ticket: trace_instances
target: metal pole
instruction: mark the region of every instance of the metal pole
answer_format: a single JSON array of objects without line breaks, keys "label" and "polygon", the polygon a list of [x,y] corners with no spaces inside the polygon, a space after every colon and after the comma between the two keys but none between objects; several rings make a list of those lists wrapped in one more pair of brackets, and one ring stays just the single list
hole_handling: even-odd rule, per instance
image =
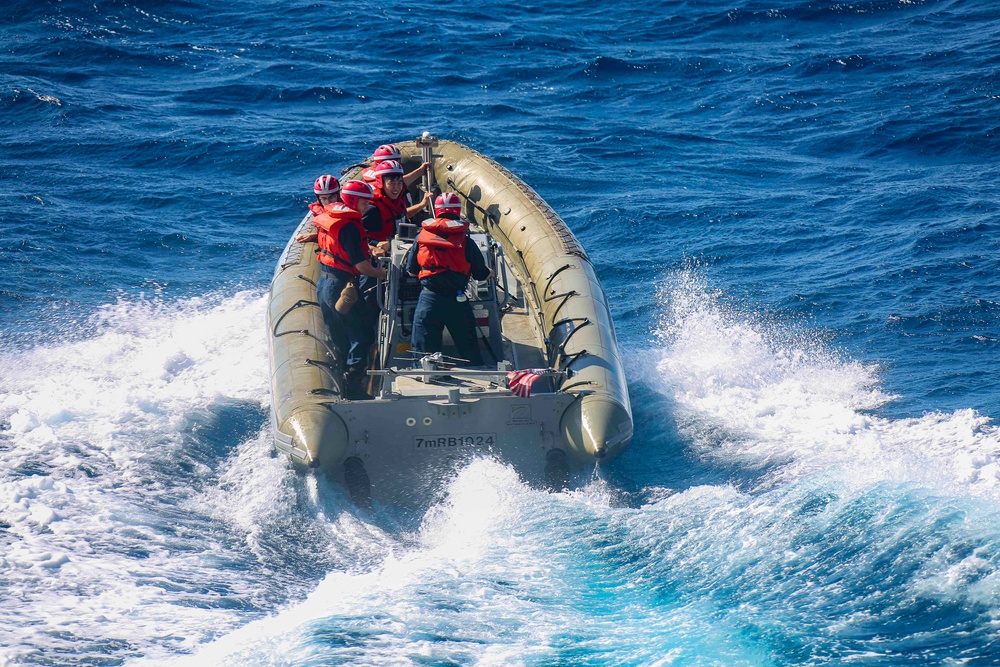
[{"label": "metal pole", "polygon": [[[434,172],[434,161],[433,148],[438,145],[438,139],[425,131],[421,136],[416,139],[416,143],[420,146],[421,150],[422,161],[431,164],[423,176],[423,184],[425,192],[433,194],[435,181]],[[428,204],[428,212],[433,218],[433,205],[431,201]]]}]

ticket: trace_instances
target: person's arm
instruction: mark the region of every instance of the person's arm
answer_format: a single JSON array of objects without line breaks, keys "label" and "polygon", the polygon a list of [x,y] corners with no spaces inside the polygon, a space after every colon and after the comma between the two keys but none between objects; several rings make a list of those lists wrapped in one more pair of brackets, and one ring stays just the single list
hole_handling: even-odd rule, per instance
[{"label": "person's arm", "polygon": [[355,225],[345,225],[340,232],[338,240],[354,267],[362,274],[382,279],[386,278],[387,274],[386,270],[372,265],[370,261],[367,246],[362,238],[360,232]]},{"label": "person's arm", "polygon": [[383,268],[375,267],[371,264],[369,260],[365,260],[354,264],[355,268],[361,273],[368,276],[375,277],[382,280],[385,280],[387,276],[387,270]]},{"label": "person's arm", "polygon": [[420,268],[417,259],[417,244],[415,241],[409,249],[405,258],[404,259],[404,266],[407,273],[412,276],[418,276]]},{"label": "person's arm", "polygon": [[299,243],[305,243],[316,242],[318,239],[318,232],[314,232],[312,233],[305,233],[297,235],[294,239]]},{"label": "person's arm", "polygon": [[418,203],[414,205],[407,208],[406,213],[408,219],[427,206],[432,200],[432,196],[430,193],[426,193],[423,199]]},{"label": "person's arm", "polygon": [[421,177],[430,166],[430,162],[424,162],[420,167],[403,176],[404,185],[408,187],[420,177]]},{"label": "person's arm", "polygon": [[[377,233],[381,232],[383,224],[381,213],[379,209],[375,206],[369,206],[362,218],[362,222],[366,231],[372,233]],[[386,241],[376,243],[371,239],[367,239],[371,256],[376,257],[386,256],[391,245]]]},{"label": "person's arm", "polygon": [[494,273],[486,264],[484,256],[478,246],[472,238],[467,237],[465,247],[465,256],[470,265],[472,277],[479,281],[486,280],[493,277]]}]

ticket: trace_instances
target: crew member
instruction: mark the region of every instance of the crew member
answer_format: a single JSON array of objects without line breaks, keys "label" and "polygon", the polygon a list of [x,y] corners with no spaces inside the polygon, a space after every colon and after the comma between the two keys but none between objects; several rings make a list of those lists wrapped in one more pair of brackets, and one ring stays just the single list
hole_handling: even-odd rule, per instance
[{"label": "crew member", "polygon": [[[373,162],[372,166],[363,171],[363,179],[370,184],[374,183],[376,177],[375,168],[379,162],[387,160],[395,160],[402,163],[402,155],[398,148],[393,144],[386,144],[378,147],[374,152],[372,158]],[[430,162],[424,162],[418,168],[403,176],[404,186],[404,193],[419,178],[421,177],[430,166]]]},{"label": "crew member", "polygon": [[411,339],[413,350],[422,353],[441,352],[443,328],[447,327],[461,358],[465,359],[473,366],[481,366],[483,362],[476,335],[476,324],[471,305],[467,300],[465,290],[470,276],[478,280],[486,280],[493,275],[477,245],[468,239],[468,222],[461,219],[461,202],[455,194],[447,192],[438,196],[434,203],[435,218],[422,222],[422,228],[406,259],[406,272],[419,277],[422,288],[415,311]]},{"label": "crew member", "polygon": [[357,299],[358,280],[361,275],[385,279],[387,270],[371,265],[368,246],[362,223],[362,215],[369,206],[373,195],[371,187],[361,181],[350,181],[341,188],[341,200],[327,207],[312,221],[319,231],[314,234],[303,234],[296,237],[299,242],[318,241],[321,267],[321,276],[317,283],[317,294],[324,320],[343,361],[344,374],[343,397],[352,400],[368,399],[372,397],[364,391],[369,352],[373,337],[364,301]]},{"label": "crew member", "polygon": [[337,178],[329,174],[325,174],[317,178],[314,183],[314,191],[317,201],[309,204],[310,211],[315,215],[319,215],[323,212],[323,208],[331,204],[336,201],[340,191],[340,184]]},{"label": "crew member", "polygon": [[376,164],[374,168],[375,175],[373,205],[365,213],[363,217],[364,226],[367,232],[370,244],[377,246],[382,252],[388,252],[390,240],[396,235],[399,224],[406,222],[409,217],[427,205],[431,199],[429,192],[419,204],[408,206],[402,194],[404,190],[404,179],[402,166],[398,160],[385,160]]}]

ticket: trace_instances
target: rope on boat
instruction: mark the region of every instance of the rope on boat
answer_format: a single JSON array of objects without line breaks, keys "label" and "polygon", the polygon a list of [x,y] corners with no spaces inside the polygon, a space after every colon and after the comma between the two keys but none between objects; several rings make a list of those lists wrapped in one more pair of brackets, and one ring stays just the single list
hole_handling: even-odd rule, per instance
[{"label": "rope on boat", "polygon": [[283,319],[292,311],[301,307],[310,305],[319,307],[320,305],[318,302],[305,300],[306,299],[301,299],[284,311],[276,320],[272,328],[272,333],[274,337],[278,337],[280,335],[285,335],[277,333],[277,329]]},{"label": "rope on boat", "polygon": [[329,345],[328,342],[312,333],[308,330],[290,330],[274,334],[274,338],[292,334],[301,334],[310,337],[319,342],[326,348],[331,358],[335,359],[339,358],[337,354]]},{"label": "rope on boat", "polygon": [[536,207],[540,209],[556,234],[567,254],[575,255],[590,261],[585,251],[563,220],[534,190],[502,165],[491,158],[472,149],[465,147],[469,152],[479,157],[506,176]]},{"label": "rope on boat", "polygon": [[547,301],[555,300],[557,298],[562,297],[562,301],[557,306],[553,312],[551,319],[554,323],[559,310],[566,304],[571,297],[578,295],[578,293],[574,290],[570,290],[570,291],[560,295],[555,295],[550,298],[544,299]]},{"label": "rope on boat", "polygon": [[341,176],[344,176],[353,170],[370,166],[372,163],[371,159],[368,159],[362,162],[353,164],[347,167],[343,168],[341,172]]},{"label": "rope on boat", "polygon": [[[306,364],[319,368],[327,373],[336,388],[336,393],[341,396],[343,392],[341,384],[341,380],[337,377],[338,373],[338,369],[331,363],[313,359],[306,359]],[[311,393],[320,393],[315,390]]]},{"label": "rope on boat", "polygon": [[561,387],[560,390],[567,393],[571,390],[578,387],[591,385],[592,386],[598,385],[598,383],[594,381],[590,380],[583,380],[571,383],[569,386]]},{"label": "rope on boat", "polygon": [[[551,286],[553,280],[562,272],[567,269],[572,268],[572,264],[567,263],[562,266],[554,271],[547,279],[546,288],[543,290],[543,294],[547,292]],[[550,299],[546,298],[545,300],[547,301]]]},{"label": "rope on boat", "polygon": [[[574,318],[565,318],[556,323],[554,323],[549,338],[551,343],[556,329],[564,325],[572,325],[572,327],[562,340],[556,343],[550,355],[550,359],[554,359],[558,357],[569,358],[565,350],[566,345],[575,333],[584,327],[592,324],[591,319],[584,317],[578,317]],[[574,361],[583,353],[576,353]],[[576,325],[577,321],[581,324]]]}]

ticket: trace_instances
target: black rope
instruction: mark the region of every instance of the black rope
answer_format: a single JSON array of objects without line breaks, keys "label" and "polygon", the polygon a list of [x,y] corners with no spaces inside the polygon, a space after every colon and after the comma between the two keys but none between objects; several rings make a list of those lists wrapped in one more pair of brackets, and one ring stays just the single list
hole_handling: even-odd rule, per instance
[{"label": "black rope", "polygon": [[366,162],[356,163],[342,169],[341,173],[342,177],[352,170],[369,166],[370,163],[367,160]]},{"label": "black rope", "polygon": [[500,360],[489,341],[488,337],[480,332],[477,324],[477,337],[481,337],[482,341],[485,345],[494,362],[499,362]]},{"label": "black rope", "polygon": [[[339,369],[332,364],[323,361],[312,359],[306,359],[306,363],[322,370],[326,372],[337,389],[337,393],[342,395],[341,379],[339,376]],[[312,393],[317,393],[315,389]]]},{"label": "black rope", "polygon": [[580,358],[588,354],[588,350],[584,349],[571,355],[564,355],[564,361],[566,361],[560,369],[567,371],[567,378],[571,377],[572,373],[569,367]]},{"label": "black rope", "polygon": [[[565,264],[550,275],[547,280],[546,286],[543,292],[543,295],[548,292],[553,280],[562,272],[567,269],[572,268],[572,264]],[[544,299],[547,301],[550,299],[546,298]]]},{"label": "black rope", "polygon": [[448,177],[447,184],[455,190],[458,194],[462,195],[471,206],[483,214],[494,225],[499,225],[499,210],[498,213],[497,218],[494,218],[492,213],[478,205],[475,201],[472,200],[468,193],[462,192],[451,178]]},{"label": "black rope", "polygon": [[554,323],[556,316],[561,309],[568,301],[568,299],[579,294],[574,290],[568,292],[560,295],[555,295],[550,299],[546,299],[546,301],[553,300],[557,298],[562,297],[562,301],[558,305],[553,312],[551,318]]},{"label": "black rope", "polygon": [[308,330],[290,330],[274,334],[275,338],[291,334],[300,334],[308,336],[323,344],[332,358],[337,359],[339,354],[333,350],[326,341],[313,334]]},{"label": "black rope", "polygon": [[279,336],[277,328],[283,319],[292,311],[301,307],[312,305],[319,307],[320,305],[318,302],[300,299],[280,315],[275,322],[272,328],[272,333],[275,337]]},{"label": "black rope", "polygon": [[560,343],[558,346],[558,352],[565,357],[565,346],[573,335],[579,330],[592,323],[588,318],[582,317],[584,318],[565,318],[553,324],[553,329],[563,324],[568,323],[582,322],[579,326],[575,326]]},{"label": "black rope", "polygon": [[595,385],[599,384],[590,380],[582,380],[577,382],[572,383],[568,386],[564,387],[560,387],[559,391],[567,392],[572,389],[577,387],[591,385]]}]

